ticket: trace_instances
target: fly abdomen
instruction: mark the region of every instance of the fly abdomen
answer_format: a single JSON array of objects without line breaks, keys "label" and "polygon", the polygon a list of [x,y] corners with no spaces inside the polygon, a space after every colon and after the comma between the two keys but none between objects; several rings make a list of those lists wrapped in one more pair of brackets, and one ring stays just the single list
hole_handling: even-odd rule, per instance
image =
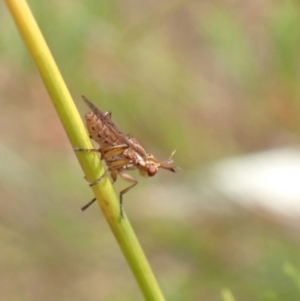
[{"label": "fly abdomen", "polygon": [[93,140],[95,140],[100,146],[109,145],[113,145],[116,143],[118,143],[118,139],[115,134],[111,131],[109,129],[101,119],[92,112],[88,112],[85,116],[87,128],[89,133]]}]

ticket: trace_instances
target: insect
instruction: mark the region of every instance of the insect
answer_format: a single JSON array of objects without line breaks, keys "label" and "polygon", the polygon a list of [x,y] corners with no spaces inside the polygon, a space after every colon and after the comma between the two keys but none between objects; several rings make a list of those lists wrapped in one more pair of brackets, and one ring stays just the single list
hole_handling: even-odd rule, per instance
[{"label": "insect", "polygon": [[[100,152],[100,159],[105,161],[107,168],[105,172],[94,182],[89,185],[93,186],[98,183],[109,173],[114,183],[117,179],[117,175],[132,183],[132,184],[120,192],[119,196],[121,220],[124,218],[123,203],[123,195],[138,184],[138,180],[125,172],[138,169],[140,174],[145,177],[151,177],[155,175],[159,168],[175,172],[174,168],[169,165],[173,162],[172,157],[175,152],[175,150],[167,161],[159,161],[151,154],[146,152],[140,143],[134,138],[128,135],[123,134],[111,119],[111,112],[103,112],[100,110],[83,95],[83,99],[92,111],[85,115],[86,124],[90,137],[100,146],[99,149],[93,149],[75,148],[76,151],[91,152]],[[96,198],[94,198],[87,204],[81,208],[83,211],[88,208],[91,204],[95,202]]]}]

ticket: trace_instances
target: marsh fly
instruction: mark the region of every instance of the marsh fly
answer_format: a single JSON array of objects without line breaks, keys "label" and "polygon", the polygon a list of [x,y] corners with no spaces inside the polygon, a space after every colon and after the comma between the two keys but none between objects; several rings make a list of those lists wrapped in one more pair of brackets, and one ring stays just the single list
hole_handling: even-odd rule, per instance
[{"label": "marsh fly", "polygon": [[[123,195],[136,185],[138,184],[138,180],[127,174],[127,171],[138,169],[140,174],[145,177],[151,177],[155,175],[159,168],[175,172],[175,169],[168,165],[173,162],[172,158],[173,152],[170,158],[166,161],[160,162],[151,154],[146,152],[140,143],[134,138],[128,135],[123,134],[119,128],[115,125],[111,119],[111,112],[103,112],[100,110],[83,95],[83,99],[92,111],[85,115],[86,124],[90,137],[100,146],[99,149],[93,149],[75,148],[76,151],[90,152],[95,151],[100,153],[100,159],[105,161],[107,168],[103,175],[94,182],[90,183],[90,187],[98,183],[109,173],[114,183],[117,179],[118,174],[124,179],[132,183],[129,187],[121,191],[119,197],[121,218],[124,219],[123,206]],[[83,211],[89,207],[96,200],[95,198],[84,206],[82,208]]]}]

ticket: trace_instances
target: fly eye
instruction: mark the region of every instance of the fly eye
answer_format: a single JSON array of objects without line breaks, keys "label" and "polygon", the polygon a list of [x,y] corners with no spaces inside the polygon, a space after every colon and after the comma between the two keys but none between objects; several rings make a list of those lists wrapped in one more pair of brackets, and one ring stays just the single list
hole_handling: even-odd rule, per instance
[{"label": "fly eye", "polygon": [[150,165],[147,171],[149,177],[150,176],[151,177],[155,175],[157,171],[157,169],[154,165]]}]

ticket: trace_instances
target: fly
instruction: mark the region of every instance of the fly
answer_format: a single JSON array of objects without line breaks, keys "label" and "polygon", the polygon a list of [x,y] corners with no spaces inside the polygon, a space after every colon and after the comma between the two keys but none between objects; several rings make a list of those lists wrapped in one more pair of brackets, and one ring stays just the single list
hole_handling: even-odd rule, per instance
[{"label": "fly", "polygon": [[[111,112],[103,112],[100,110],[83,95],[83,99],[92,111],[85,115],[86,125],[91,139],[92,139],[100,146],[99,149],[93,149],[75,148],[75,151],[92,152],[99,152],[100,156],[100,159],[105,161],[107,168],[105,172],[95,181],[89,184],[93,186],[98,183],[109,173],[112,179],[113,183],[117,180],[117,176],[119,176],[132,184],[120,192],[119,197],[121,218],[124,219],[123,204],[123,195],[138,184],[138,180],[130,175],[127,174],[127,171],[138,169],[140,174],[145,177],[151,177],[155,175],[159,168],[175,172],[175,169],[169,165],[173,162],[172,158],[174,151],[171,156],[167,161],[159,161],[151,154],[146,152],[140,143],[134,138],[128,135],[123,134],[119,128],[115,125],[111,119]],[[96,201],[96,197],[87,204],[81,208],[83,212],[87,208]]]}]

